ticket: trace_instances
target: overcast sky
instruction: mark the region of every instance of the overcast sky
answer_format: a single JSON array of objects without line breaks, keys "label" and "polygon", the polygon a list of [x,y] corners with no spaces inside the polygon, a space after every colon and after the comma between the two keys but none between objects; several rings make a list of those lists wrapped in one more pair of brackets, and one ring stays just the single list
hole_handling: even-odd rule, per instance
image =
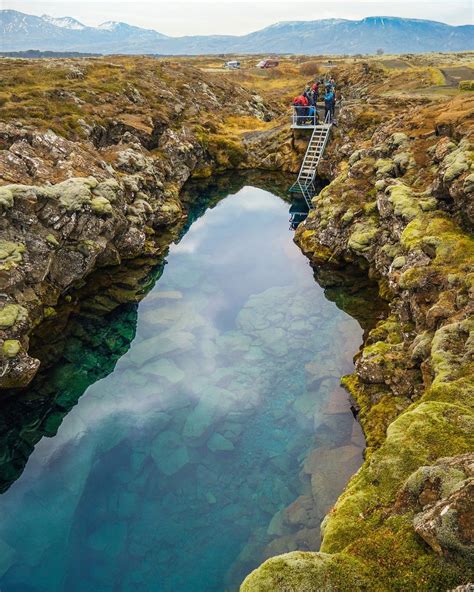
[{"label": "overcast sky", "polygon": [[72,16],[87,25],[94,26],[109,20],[123,21],[138,26],[155,29],[165,34],[173,36],[200,34],[246,34],[279,21],[292,20],[310,20],[324,18],[336,18],[358,19],[368,16],[397,16],[435,20],[452,24],[473,24],[473,0],[419,0],[395,2],[391,1],[361,0],[352,1],[340,0],[317,2],[258,0],[252,2],[229,0],[217,2],[206,2],[201,0],[183,1],[178,0],[125,2],[114,0],[59,0],[53,1],[31,0],[0,0],[0,6],[36,15],[48,14],[54,16]]}]

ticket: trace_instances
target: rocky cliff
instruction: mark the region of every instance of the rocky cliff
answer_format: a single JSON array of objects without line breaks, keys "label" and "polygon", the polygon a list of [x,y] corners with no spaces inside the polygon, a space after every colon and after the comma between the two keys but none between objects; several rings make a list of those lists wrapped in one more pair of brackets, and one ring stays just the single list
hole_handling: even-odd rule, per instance
[{"label": "rocky cliff", "polygon": [[277,107],[265,103],[256,93],[190,67],[141,58],[106,60],[3,60],[2,68],[7,87],[0,97],[0,282],[1,300],[0,319],[1,359],[0,388],[26,386],[38,370],[39,361],[28,355],[28,334],[44,319],[53,316],[59,299],[97,268],[114,265],[143,253],[154,254],[165,228],[177,223],[185,214],[178,194],[186,180],[235,167],[244,159],[244,150],[232,127],[241,119],[251,126],[263,126],[277,114]]},{"label": "rocky cliff", "polygon": [[314,209],[296,233],[296,241],[315,267],[342,269],[350,263],[378,281],[380,293],[390,304],[390,314],[371,331],[356,358],[356,371],[342,380],[355,401],[367,441],[366,460],[323,523],[321,553],[291,553],[270,559],[246,579],[241,591],[366,590],[445,590],[473,579],[474,540],[472,495],[474,430],[473,395],[473,281],[474,241],[472,237],[474,178],[473,149],[474,101],[470,96],[439,97],[387,96],[390,81],[384,72],[374,68],[358,79],[357,72],[340,71],[338,79],[350,84],[323,170],[331,182],[313,199]]}]

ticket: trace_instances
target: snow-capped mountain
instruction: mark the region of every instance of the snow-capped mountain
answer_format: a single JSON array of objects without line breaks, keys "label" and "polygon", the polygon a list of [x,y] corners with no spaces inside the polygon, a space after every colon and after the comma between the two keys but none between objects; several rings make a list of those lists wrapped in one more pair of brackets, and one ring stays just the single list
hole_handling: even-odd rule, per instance
[{"label": "snow-capped mountain", "polygon": [[53,17],[46,15],[42,15],[41,19],[55,26],[67,29],[74,30],[82,30],[87,27],[75,19],[71,17]]},{"label": "snow-capped mountain", "polygon": [[474,25],[454,26],[432,21],[391,17],[370,17],[357,21],[339,19],[281,22],[243,36],[218,35],[202,36],[170,37],[153,30],[141,28],[117,21],[108,21],[97,27],[87,26],[70,17],[33,16],[12,10],[1,10],[0,15],[0,51],[22,51],[30,49],[66,52],[70,51],[98,53],[150,53],[174,55],[186,54],[253,53],[344,54],[373,53],[381,47],[387,53],[398,53],[436,51],[461,51],[474,49]]}]

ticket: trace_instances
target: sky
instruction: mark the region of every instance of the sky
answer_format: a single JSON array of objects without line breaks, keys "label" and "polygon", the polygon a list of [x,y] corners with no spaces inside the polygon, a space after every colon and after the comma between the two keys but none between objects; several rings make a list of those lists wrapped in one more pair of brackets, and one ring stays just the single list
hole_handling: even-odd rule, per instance
[{"label": "sky", "polygon": [[313,1],[291,1],[257,0],[253,2],[229,0],[214,2],[199,0],[138,0],[134,2],[115,0],[59,0],[53,1],[31,0],[0,0],[1,9],[12,9],[34,15],[71,16],[90,26],[95,26],[108,20],[122,21],[138,26],[153,29],[171,36],[217,34],[245,34],[280,21],[295,20],[311,20],[323,18],[335,18],[358,19],[368,16],[397,16],[435,20],[455,25],[473,23],[474,0],[417,0],[396,2],[385,0],[337,0],[317,2]]}]

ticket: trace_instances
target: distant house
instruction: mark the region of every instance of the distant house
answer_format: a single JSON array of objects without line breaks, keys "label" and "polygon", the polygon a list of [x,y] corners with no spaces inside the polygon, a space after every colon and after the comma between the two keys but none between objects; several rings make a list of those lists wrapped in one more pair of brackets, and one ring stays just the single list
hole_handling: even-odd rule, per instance
[{"label": "distant house", "polygon": [[231,60],[233,61],[228,61],[224,63],[223,67],[229,69],[240,69],[241,65],[239,61]]},{"label": "distant house", "polygon": [[256,67],[259,68],[264,69],[277,67],[280,63],[276,60],[275,60],[265,59],[267,60],[262,60],[258,63]]}]

